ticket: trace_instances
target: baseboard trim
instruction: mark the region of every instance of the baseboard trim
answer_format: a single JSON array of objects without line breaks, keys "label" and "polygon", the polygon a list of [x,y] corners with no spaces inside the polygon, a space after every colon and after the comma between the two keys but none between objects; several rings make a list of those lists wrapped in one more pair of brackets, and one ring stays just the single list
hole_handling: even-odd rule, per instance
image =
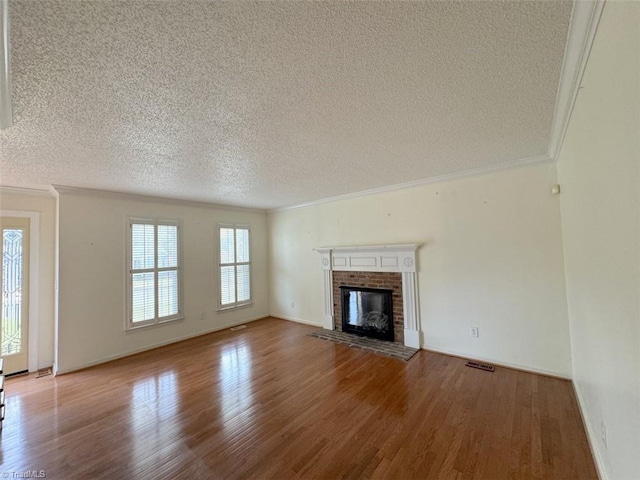
[{"label": "baseboard trim", "polygon": [[54,375],[57,376],[79,371],[116,360],[141,353],[151,350],[169,345],[201,336],[220,331],[236,326],[270,317],[267,313],[262,315],[234,322],[220,326],[216,326],[215,328],[175,338],[167,341],[161,342],[123,353],[116,354],[105,357],[95,361],[79,365],[71,368],[63,369],[54,368]]},{"label": "baseboard trim", "polygon": [[607,475],[603,460],[597,447],[598,437],[592,428],[592,424],[589,420],[583,395],[581,390],[575,381],[573,379],[572,384],[577,402],[582,422],[584,426],[590,449],[596,468],[600,480],[608,480],[609,476]]},{"label": "baseboard trim", "polygon": [[548,377],[571,381],[572,380],[571,376],[555,372],[553,372],[541,369],[536,369],[531,367],[508,363],[486,357],[476,356],[470,356],[460,352],[449,351],[442,349],[437,349],[422,347],[423,350],[455,357],[463,359],[493,364],[493,365],[514,370],[546,376]]},{"label": "baseboard trim", "polygon": [[271,317],[274,318],[297,323],[318,327],[323,327],[323,324],[293,317],[284,315],[273,315],[272,313]]}]

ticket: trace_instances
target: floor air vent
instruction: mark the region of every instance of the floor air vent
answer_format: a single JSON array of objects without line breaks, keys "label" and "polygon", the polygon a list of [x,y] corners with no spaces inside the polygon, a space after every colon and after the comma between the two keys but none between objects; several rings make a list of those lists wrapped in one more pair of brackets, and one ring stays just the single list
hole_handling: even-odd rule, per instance
[{"label": "floor air vent", "polygon": [[47,367],[47,368],[38,369],[36,376],[36,378],[38,378],[50,375],[52,374],[52,369],[51,367]]},{"label": "floor air vent", "polygon": [[231,331],[235,331],[240,330],[246,328],[246,325],[240,325],[229,328]]},{"label": "floor air vent", "polygon": [[477,362],[472,361],[468,361],[465,365],[466,366],[483,370],[491,372],[495,372],[495,367],[492,365],[485,364]]}]

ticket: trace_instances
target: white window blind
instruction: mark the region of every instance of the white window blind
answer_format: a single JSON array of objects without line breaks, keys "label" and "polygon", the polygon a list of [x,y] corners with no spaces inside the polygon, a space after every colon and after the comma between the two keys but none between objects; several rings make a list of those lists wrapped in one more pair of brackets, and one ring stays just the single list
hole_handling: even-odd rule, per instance
[{"label": "white window blind", "polygon": [[251,300],[251,270],[250,247],[250,231],[247,226],[219,226],[219,277],[220,295],[219,300],[221,308],[229,308],[249,304]]},{"label": "white window blind", "polygon": [[175,222],[167,222],[152,220],[130,220],[129,256],[130,263],[128,289],[128,327],[133,328],[180,318],[181,311],[180,304],[179,225]]}]

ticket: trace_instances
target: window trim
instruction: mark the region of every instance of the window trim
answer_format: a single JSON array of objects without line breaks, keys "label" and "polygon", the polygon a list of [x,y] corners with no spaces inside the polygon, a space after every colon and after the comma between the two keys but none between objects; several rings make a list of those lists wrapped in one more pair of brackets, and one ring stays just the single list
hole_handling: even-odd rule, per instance
[{"label": "window trim", "polygon": [[[250,225],[246,224],[218,223],[216,229],[216,259],[217,269],[216,273],[217,281],[217,310],[219,313],[249,307],[253,305],[253,262],[252,231]],[[222,302],[221,268],[224,266],[232,266],[242,265],[249,265],[249,299],[246,301],[223,305]],[[223,228],[233,228],[235,236],[235,229],[246,229],[249,233],[249,262],[237,262],[226,264],[221,264],[221,253],[220,230]]]},{"label": "window trim", "polygon": [[[127,217],[126,226],[125,267],[125,331],[132,331],[179,321],[184,319],[183,310],[183,285],[182,224],[181,220],[154,218]],[[154,225],[155,246],[154,251],[154,268],[135,269],[135,273],[143,273],[147,272],[154,273],[155,293],[154,291],[155,318],[133,323],[132,318],[133,313],[132,296],[133,292],[132,281],[134,270],[132,264],[132,224]],[[177,270],[178,286],[178,310],[177,314],[164,317],[158,317],[158,272]],[[177,239],[177,267],[158,267],[158,245],[157,238],[159,225],[175,226],[178,230]]]}]

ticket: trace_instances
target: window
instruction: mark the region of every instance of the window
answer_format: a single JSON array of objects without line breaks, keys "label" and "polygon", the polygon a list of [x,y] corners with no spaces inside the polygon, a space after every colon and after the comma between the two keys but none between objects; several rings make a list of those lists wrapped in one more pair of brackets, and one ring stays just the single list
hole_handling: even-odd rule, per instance
[{"label": "window", "polygon": [[156,324],[181,318],[180,239],[180,230],[178,222],[161,221],[142,219],[129,219],[128,257],[128,279],[127,283],[128,293],[128,317],[127,328],[133,328]]},{"label": "window", "polygon": [[251,292],[250,231],[247,226],[229,225],[219,225],[219,285],[220,289],[219,304],[220,308],[225,309],[251,304]]}]

